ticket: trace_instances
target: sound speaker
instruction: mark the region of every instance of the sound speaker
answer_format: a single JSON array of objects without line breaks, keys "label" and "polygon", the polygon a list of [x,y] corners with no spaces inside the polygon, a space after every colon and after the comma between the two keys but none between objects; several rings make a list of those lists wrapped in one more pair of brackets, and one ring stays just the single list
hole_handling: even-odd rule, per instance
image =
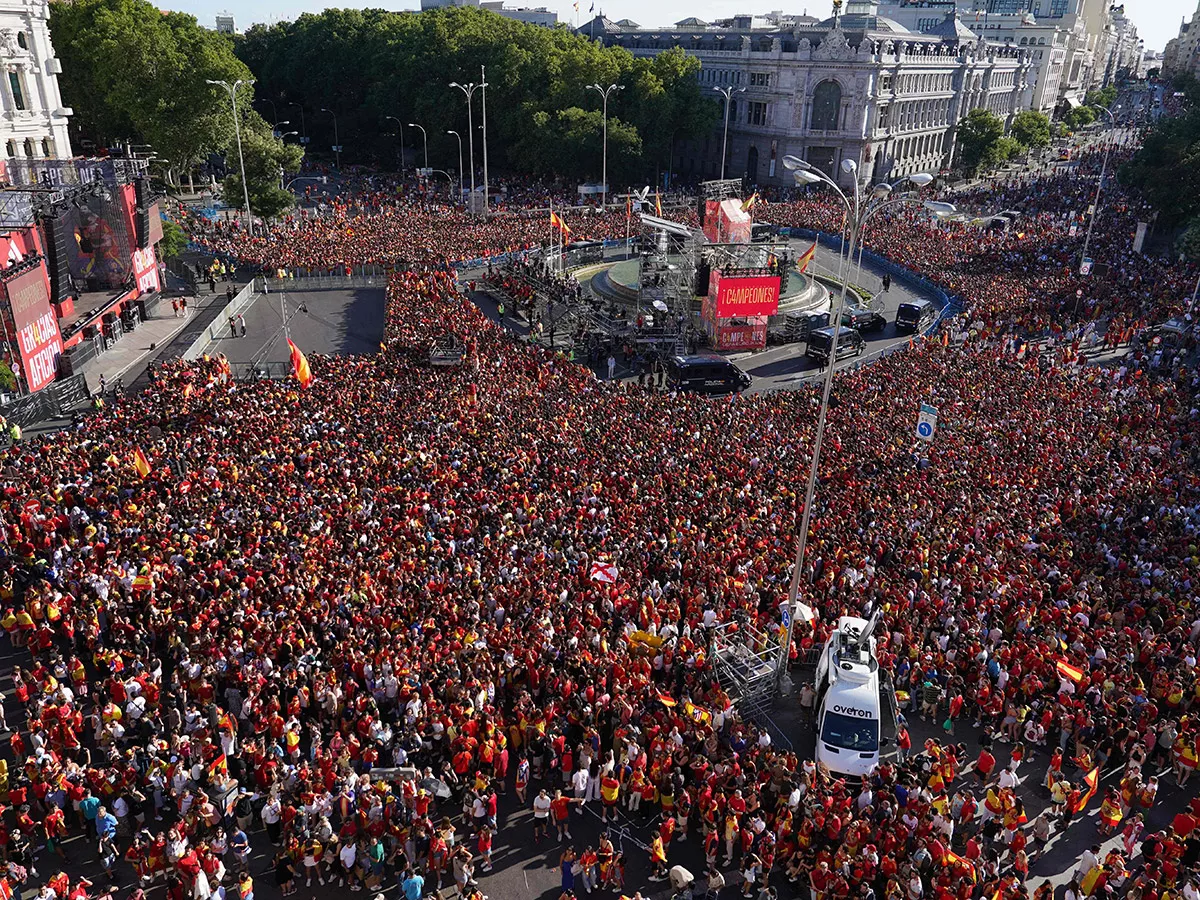
[{"label": "sound speaker", "polygon": [[71,283],[69,263],[67,255],[67,238],[65,221],[51,217],[44,219],[43,229],[45,236],[48,268],[51,282],[51,300],[56,303],[64,301],[71,296]]},{"label": "sound speaker", "polygon": [[702,229],[705,224],[706,214],[706,200],[702,195],[697,202],[697,213],[699,224]]},{"label": "sound speaker", "polygon": [[149,244],[150,225],[149,210],[152,202],[148,183],[146,178],[140,177],[134,181],[135,195],[135,236],[137,247],[144,250],[148,248]]},{"label": "sound speaker", "polygon": [[711,265],[707,262],[703,261],[698,264],[694,289],[694,296],[707,296],[709,292],[711,273]]}]

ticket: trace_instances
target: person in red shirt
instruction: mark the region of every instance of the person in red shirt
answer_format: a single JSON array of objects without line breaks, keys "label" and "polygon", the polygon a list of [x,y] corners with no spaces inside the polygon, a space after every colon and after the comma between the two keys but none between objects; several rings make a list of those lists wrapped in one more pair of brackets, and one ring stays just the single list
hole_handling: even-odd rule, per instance
[{"label": "person in red shirt", "polygon": [[982,748],[976,763],[975,773],[981,786],[986,784],[990,779],[995,768],[996,760],[987,748]]},{"label": "person in red shirt", "polygon": [[564,835],[568,838],[572,838],[569,828],[569,812],[572,804],[581,804],[585,801],[581,798],[570,798],[563,796],[562,791],[557,789],[555,798],[551,802],[551,812],[557,829],[558,841],[562,842]]}]

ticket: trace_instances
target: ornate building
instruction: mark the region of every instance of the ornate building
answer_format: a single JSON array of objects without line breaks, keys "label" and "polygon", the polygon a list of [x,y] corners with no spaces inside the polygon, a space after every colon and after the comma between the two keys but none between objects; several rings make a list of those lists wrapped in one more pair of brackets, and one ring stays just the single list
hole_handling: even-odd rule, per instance
[{"label": "ornate building", "polygon": [[53,52],[48,27],[49,6],[47,0],[0,0],[0,63],[3,67],[3,75],[0,79],[0,140],[6,158],[66,158],[72,155],[66,126],[73,110],[63,106],[57,79],[62,67]]},{"label": "ornate building", "polygon": [[[701,60],[700,89],[734,87],[729,123],[728,176],[746,175],[755,185],[792,183],[780,162],[784,155],[797,155],[842,181],[841,160],[854,158],[864,176],[875,180],[946,168],[954,154],[954,125],[972,109],[988,109],[1006,121],[1030,104],[1031,60],[1028,49],[984,42],[951,11],[927,33],[913,32],[870,10],[871,4],[852,4],[867,9],[820,22],[799,20],[789,27],[724,27],[691,20],[666,30],[621,26],[602,18],[582,26],[578,32],[588,35],[594,26],[596,38],[646,57],[676,46]],[[672,155],[673,175],[688,180],[702,180],[720,175],[721,128],[705,140],[678,142]]]}]

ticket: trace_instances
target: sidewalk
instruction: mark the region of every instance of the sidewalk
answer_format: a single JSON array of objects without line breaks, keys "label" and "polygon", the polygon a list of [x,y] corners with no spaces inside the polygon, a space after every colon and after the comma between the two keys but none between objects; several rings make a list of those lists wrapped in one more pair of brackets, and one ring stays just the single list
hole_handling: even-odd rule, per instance
[{"label": "sidewalk", "polygon": [[204,293],[194,298],[189,298],[188,317],[182,318],[174,317],[168,308],[144,322],[133,333],[124,335],[115,345],[83,366],[80,372],[87,378],[89,390],[93,392],[99,388],[101,374],[110,390],[120,378],[128,390],[150,363],[160,355],[162,350],[184,331],[204,330],[208,324],[199,324],[206,319],[211,322],[212,314],[208,308],[215,306],[219,310],[226,302],[225,292],[213,294]]}]

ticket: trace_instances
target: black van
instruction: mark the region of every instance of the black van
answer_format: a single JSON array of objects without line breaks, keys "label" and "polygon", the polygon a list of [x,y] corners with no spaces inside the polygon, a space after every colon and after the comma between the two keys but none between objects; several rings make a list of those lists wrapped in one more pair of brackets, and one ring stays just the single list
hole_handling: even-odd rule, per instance
[{"label": "black van", "polygon": [[752,382],[751,377],[726,358],[715,355],[672,356],[665,361],[668,384],[671,389],[698,393],[719,394],[739,392],[749,387]]},{"label": "black van", "polygon": [[[835,328],[831,326],[812,331],[809,335],[805,355],[823,366],[828,362],[829,354],[834,338]],[[867,344],[858,331],[851,328],[842,327],[838,329],[837,344],[837,359],[841,360],[849,357],[863,355]]]},{"label": "black van", "polygon": [[913,333],[922,332],[933,324],[937,316],[937,308],[932,301],[925,299],[902,302],[897,309],[896,328],[897,333]]}]

